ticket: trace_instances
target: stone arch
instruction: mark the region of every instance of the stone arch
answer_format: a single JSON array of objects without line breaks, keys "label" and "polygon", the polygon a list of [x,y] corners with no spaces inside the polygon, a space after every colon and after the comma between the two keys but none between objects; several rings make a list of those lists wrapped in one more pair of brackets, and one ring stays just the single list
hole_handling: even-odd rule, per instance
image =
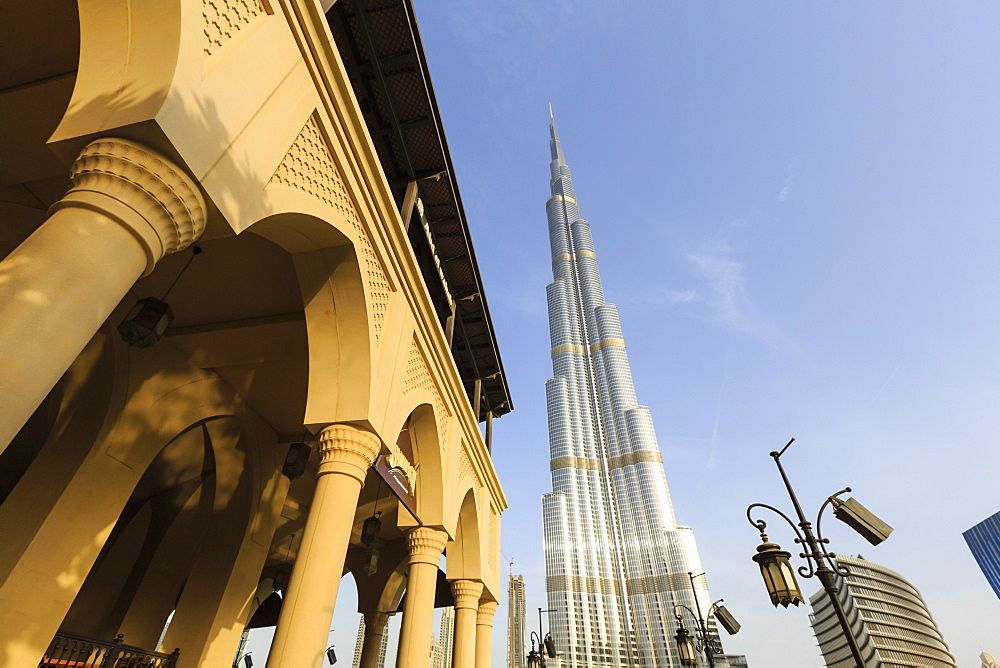
[{"label": "stone arch", "polygon": [[[387,434],[397,434],[404,429],[409,430],[409,441],[414,458],[413,463],[417,472],[416,495],[417,515],[422,526],[444,527],[445,505],[444,501],[443,448],[440,438],[442,431],[440,419],[436,412],[433,395],[425,390],[418,389],[406,394],[406,402],[396,415],[387,420]],[[395,439],[390,436],[385,441],[395,443]]]},{"label": "stone arch", "polygon": [[[29,493],[7,501],[2,511],[18,514],[24,512],[28,518],[15,524],[31,534],[31,540],[11,561],[8,578],[0,587],[0,598],[19,602],[16,610],[0,610],[0,623],[13,623],[23,615],[36,621],[16,646],[0,647],[0,663],[18,665],[40,656],[72,605],[143,474],[167,444],[212,419],[242,415],[242,404],[230,388],[211,373],[193,368],[178,352],[162,347],[158,356],[153,350],[125,352],[129,370],[128,379],[111,392],[121,403],[113,402],[95,439],[89,441],[86,453],[58,490],[32,485]],[[48,458],[45,453],[60,444],[55,440],[46,444],[21,483],[34,479],[32,468],[43,465]],[[40,512],[32,512],[32,494],[48,498]],[[101,494],[94,494],[95,481],[100,481]]]},{"label": "stone arch", "polygon": [[[253,224],[248,231],[268,239],[287,251],[292,258],[301,291],[308,342],[309,360],[308,385],[304,423],[321,425],[337,422],[367,420],[369,410],[373,352],[370,311],[366,297],[366,284],[356,247],[346,235],[331,224],[313,215],[298,213],[279,213],[267,217]],[[302,199],[312,199],[305,195],[297,194]]]},{"label": "stone arch", "polygon": [[481,580],[484,574],[482,540],[482,524],[479,511],[479,501],[474,487],[463,487],[463,493],[456,497],[462,499],[455,525],[454,538],[448,542],[445,550],[448,580],[464,579]]}]

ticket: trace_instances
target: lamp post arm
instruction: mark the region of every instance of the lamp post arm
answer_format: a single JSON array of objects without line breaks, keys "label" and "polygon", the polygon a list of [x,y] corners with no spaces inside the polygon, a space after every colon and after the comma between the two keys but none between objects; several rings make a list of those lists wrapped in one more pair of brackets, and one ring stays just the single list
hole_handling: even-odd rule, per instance
[{"label": "lamp post arm", "polygon": [[[795,540],[795,544],[806,545],[808,541],[803,536],[799,528],[786,514],[774,507],[766,504],[758,503],[754,503],[749,506],[747,510],[747,517],[749,522],[761,533],[762,537],[766,537],[765,531],[767,524],[762,520],[754,520],[751,514],[754,508],[761,507],[772,511],[784,519],[793,530],[796,536]],[[796,569],[800,575],[805,578],[809,578],[815,576],[815,569],[812,561],[807,553],[803,553],[799,555],[806,558],[806,566],[800,566]],[[804,522],[806,526],[810,523]]]},{"label": "lamp post arm", "polygon": [[[824,510],[831,504],[834,499],[845,493],[849,493],[852,491],[850,487],[847,487],[842,490],[837,492],[829,497],[821,506],[817,515],[816,526],[816,535],[820,543],[825,545],[829,543],[828,539],[824,538],[821,532],[821,521]],[[829,557],[833,562],[833,569],[840,575],[844,577],[850,575],[849,569],[838,562],[834,559],[832,553],[826,553],[825,556]]]}]

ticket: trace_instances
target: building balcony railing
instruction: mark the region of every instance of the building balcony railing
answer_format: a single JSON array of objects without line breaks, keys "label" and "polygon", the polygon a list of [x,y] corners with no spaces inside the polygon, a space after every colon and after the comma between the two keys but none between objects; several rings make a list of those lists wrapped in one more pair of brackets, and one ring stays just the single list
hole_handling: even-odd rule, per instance
[{"label": "building balcony railing", "polygon": [[123,635],[119,634],[114,641],[106,641],[63,633],[59,633],[53,639],[38,665],[38,668],[70,667],[75,668],[175,668],[180,653],[178,648],[168,654],[139,648],[124,644]]}]

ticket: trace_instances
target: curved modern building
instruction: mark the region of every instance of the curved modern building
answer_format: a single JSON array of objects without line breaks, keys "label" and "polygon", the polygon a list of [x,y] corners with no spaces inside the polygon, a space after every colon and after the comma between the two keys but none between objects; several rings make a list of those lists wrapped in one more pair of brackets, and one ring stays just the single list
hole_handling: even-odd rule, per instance
[{"label": "curved modern building", "polygon": [[589,223],[581,218],[571,177],[553,120],[550,125],[551,169],[551,198],[546,202],[554,279],[547,287],[553,376],[546,384],[546,393],[553,492],[543,497],[547,597],[550,611],[550,629],[563,665],[575,668],[595,666],[636,666],[664,668],[680,665],[673,637],[676,632],[674,605],[680,603],[696,610],[694,595],[705,613],[711,604],[705,577],[694,578],[694,589],[688,573],[703,573],[692,529],[677,525],[670,499],[664,468],[649,409],[638,404],[617,309],[605,300]]},{"label": "curved modern building", "polygon": [[[919,592],[902,576],[889,569],[859,557],[836,555],[837,563],[850,569],[850,576],[837,578],[841,601],[869,668],[901,668],[905,667],[956,668],[956,663]],[[848,646],[826,591],[820,590],[809,599],[814,613],[809,617],[828,668],[856,668]]]}]

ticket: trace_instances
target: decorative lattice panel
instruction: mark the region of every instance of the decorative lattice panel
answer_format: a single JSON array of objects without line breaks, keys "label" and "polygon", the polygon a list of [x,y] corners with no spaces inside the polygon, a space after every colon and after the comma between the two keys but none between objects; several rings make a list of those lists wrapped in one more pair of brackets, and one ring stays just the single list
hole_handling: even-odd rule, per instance
[{"label": "decorative lattice panel", "polygon": [[321,129],[317,117],[313,114],[302,129],[277,168],[268,185],[293,188],[312,195],[336,210],[346,218],[354,229],[358,242],[359,259],[364,269],[377,342],[380,338],[392,289],[368,235],[344,184],[344,180],[333,158],[333,154]]},{"label": "decorative lattice panel", "polygon": [[205,55],[209,56],[216,52],[242,29],[248,25],[256,18],[267,13],[267,9],[261,0],[203,0],[204,34],[205,38],[204,47]]},{"label": "decorative lattice panel", "polygon": [[439,441],[443,455],[447,447],[447,415],[442,397],[432,377],[426,360],[419,347],[416,337],[412,338],[410,347],[406,375],[404,381],[404,393],[417,389],[422,389],[431,393],[433,397],[433,403],[438,429]]}]

